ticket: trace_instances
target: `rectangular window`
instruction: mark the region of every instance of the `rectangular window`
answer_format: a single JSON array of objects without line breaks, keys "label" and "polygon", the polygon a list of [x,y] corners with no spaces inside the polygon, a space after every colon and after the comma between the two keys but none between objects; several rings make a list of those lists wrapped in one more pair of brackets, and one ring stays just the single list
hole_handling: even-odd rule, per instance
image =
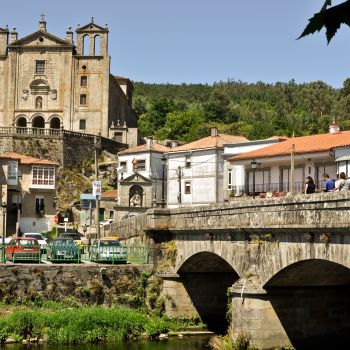
[{"label": "rectangular window", "polygon": [[125,172],[127,171],[127,162],[125,161],[121,162],[120,163],[120,167],[122,167],[122,171]]},{"label": "rectangular window", "polygon": [[55,184],[55,172],[54,167],[42,166],[33,166],[32,169],[32,186],[30,187],[34,187],[38,188],[39,187],[54,188]]},{"label": "rectangular window", "polygon": [[9,161],[8,164],[8,176],[7,180],[8,185],[17,185],[18,177],[18,162],[16,161]]},{"label": "rectangular window", "polygon": [[109,211],[109,218],[112,219],[114,218],[114,211]]},{"label": "rectangular window", "polygon": [[45,206],[44,197],[36,197],[35,202],[36,213],[43,213],[45,210]]},{"label": "rectangular window", "polygon": [[144,160],[137,160],[137,168],[140,172],[141,169],[141,171],[145,171],[146,169],[146,161]]},{"label": "rectangular window", "polygon": [[81,94],[80,97],[80,105],[86,105],[87,103],[87,95],[85,94]]},{"label": "rectangular window", "polygon": [[186,156],[185,162],[185,166],[186,168],[190,168],[191,166],[191,157],[190,156]]},{"label": "rectangular window", "polygon": [[232,190],[232,169],[228,169],[228,187],[227,185],[228,190]]},{"label": "rectangular window", "polygon": [[79,129],[81,130],[85,130],[86,128],[86,120],[84,119],[80,119],[79,122]]},{"label": "rectangular window", "polygon": [[185,181],[185,194],[191,194],[191,182],[189,181]]},{"label": "rectangular window", "polygon": [[87,85],[87,76],[81,76],[81,80],[80,85],[82,87],[86,87]]},{"label": "rectangular window", "polygon": [[45,73],[45,61],[41,60],[38,60],[34,63],[36,63],[35,68],[35,74],[40,75],[44,75]]}]

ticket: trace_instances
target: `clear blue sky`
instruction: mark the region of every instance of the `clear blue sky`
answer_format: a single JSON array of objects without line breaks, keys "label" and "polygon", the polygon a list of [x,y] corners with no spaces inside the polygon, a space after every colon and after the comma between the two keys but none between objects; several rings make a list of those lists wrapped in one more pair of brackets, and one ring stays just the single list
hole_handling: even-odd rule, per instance
[{"label": "clear blue sky", "polygon": [[264,82],[288,81],[295,78],[297,83],[322,80],[336,87],[340,87],[345,79],[350,77],[350,29],[344,26],[328,46],[323,32],[302,39],[296,40],[312,15],[320,9],[325,0],[94,0],[14,0],[2,2],[0,17],[0,26],[16,27],[21,38],[37,30],[39,17],[43,11],[46,15],[48,32],[64,38],[67,27],[87,24],[93,15],[97,24],[108,24],[110,29],[109,51],[112,58],[111,69],[113,74],[126,76],[135,81],[182,83],[211,83],[230,78],[247,82],[255,82],[260,80]]}]

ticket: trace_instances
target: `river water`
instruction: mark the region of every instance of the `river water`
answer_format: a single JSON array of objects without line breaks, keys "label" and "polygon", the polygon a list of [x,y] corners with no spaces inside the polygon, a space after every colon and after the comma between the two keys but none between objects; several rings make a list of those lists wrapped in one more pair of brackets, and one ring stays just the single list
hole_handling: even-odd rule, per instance
[{"label": "river water", "polygon": [[90,345],[92,344],[84,345],[49,345],[45,344],[37,345],[23,345],[15,344],[7,345],[2,349],[7,350],[199,350],[208,349],[208,342],[211,337],[205,336],[188,336],[190,337],[176,338],[171,338],[166,341],[148,342],[150,341],[136,341],[125,343],[104,344]]}]

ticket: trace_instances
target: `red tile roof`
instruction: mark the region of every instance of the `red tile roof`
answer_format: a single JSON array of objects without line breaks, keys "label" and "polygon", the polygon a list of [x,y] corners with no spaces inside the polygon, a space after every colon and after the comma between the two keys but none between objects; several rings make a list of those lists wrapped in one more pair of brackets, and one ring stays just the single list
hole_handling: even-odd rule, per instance
[{"label": "red tile roof", "polygon": [[[122,151],[118,153],[119,155],[130,154],[145,152],[149,152],[150,151],[148,148],[147,144],[143,144],[145,145],[142,145],[130,148]],[[159,144],[155,142],[153,142],[151,147],[151,151],[154,152],[162,153],[167,152],[171,149],[167,147]]]},{"label": "red tile roof", "polygon": [[239,143],[248,141],[249,140],[242,136],[229,135],[225,134],[217,134],[217,136],[209,136],[187,144],[171,149],[170,148],[170,152],[185,151],[200,149],[217,148],[222,148],[224,144],[233,143]]},{"label": "red tile roof", "polygon": [[18,160],[20,164],[28,165],[32,164],[49,165],[58,165],[56,166],[60,165],[56,163],[49,160],[44,159],[40,159],[16,153],[10,152],[8,153],[0,154],[0,158],[5,159],[9,159]]},{"label": "red tile roof", "polygon": [[102,196],[100,197],[105,198],[110,198],[115,199],[117,197],[118,193],[118,191],[116,190],[107,190],[109,191],[102,192]]},{"label": "red tile roof", "polygon": [[233,161],[276,157],[290,155],[292,143],[294,144],[296,153],[302,154],[305,153],[313,153],[329,151],[335,147],[350,146],[350,131],[344,131],[339,133],[330,133],[299,137],[290,138],[284,141],[264,148],[234,156],[228,160]]}]

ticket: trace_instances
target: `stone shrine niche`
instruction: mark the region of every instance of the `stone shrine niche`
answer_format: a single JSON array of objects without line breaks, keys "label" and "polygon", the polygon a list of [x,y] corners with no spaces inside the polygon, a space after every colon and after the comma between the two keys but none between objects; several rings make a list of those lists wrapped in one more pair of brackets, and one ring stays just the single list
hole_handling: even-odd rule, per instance
[{"label": "stone shrine niche", "polygon": [[35,108],[38,109],[42,109],[43,100],[41,96],[37,96],[39,97],[36,97],[35,104]]},{"label": "stone shrine niche", "polygon": [[142,207],[143,195],[143,189],[141,186],[137,185],[132,185],[129,191],[129,206],[132,207]]}]

